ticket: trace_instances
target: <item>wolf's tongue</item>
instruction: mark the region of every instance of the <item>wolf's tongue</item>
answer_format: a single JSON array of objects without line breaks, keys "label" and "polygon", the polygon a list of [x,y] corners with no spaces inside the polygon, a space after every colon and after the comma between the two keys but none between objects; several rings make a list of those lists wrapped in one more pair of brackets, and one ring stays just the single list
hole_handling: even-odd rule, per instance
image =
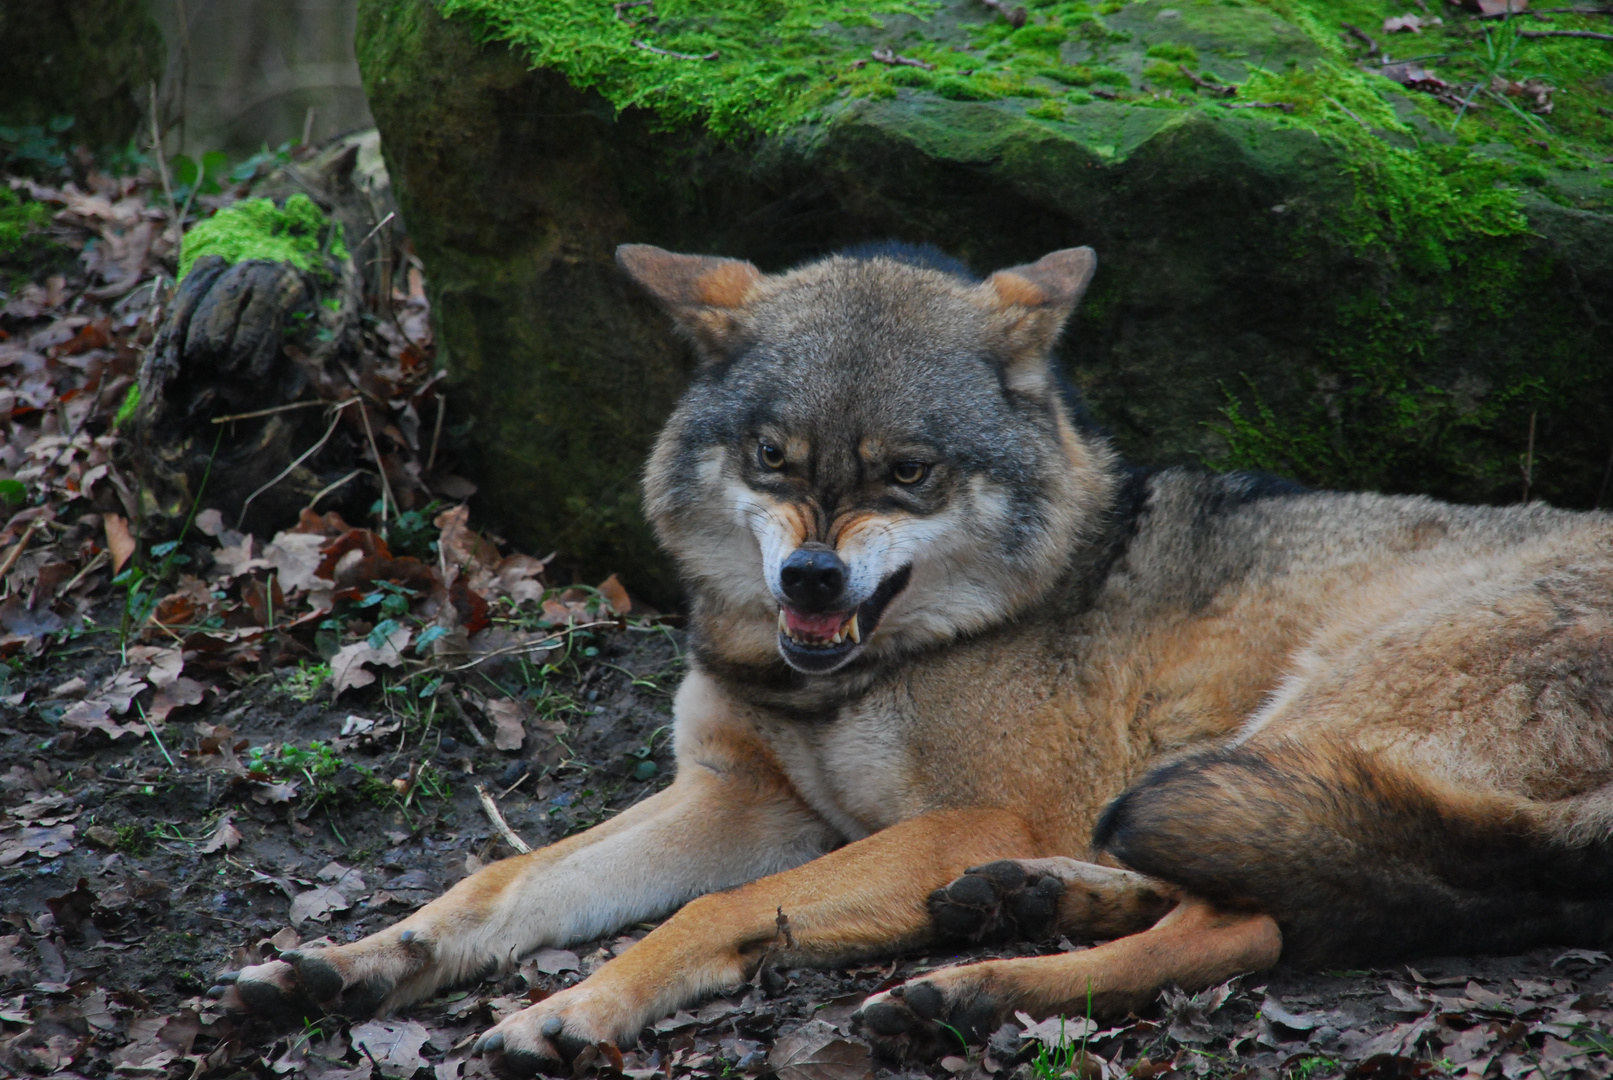
[{"label": "wolf's tongue", "polygon": [[785,606],[783,609],[787,626],[792,633],[803,633],[816,638],[828,638],[833,636],[847,619],[847,614],[843,612],[833,612],[818,614],[804,612]]}]

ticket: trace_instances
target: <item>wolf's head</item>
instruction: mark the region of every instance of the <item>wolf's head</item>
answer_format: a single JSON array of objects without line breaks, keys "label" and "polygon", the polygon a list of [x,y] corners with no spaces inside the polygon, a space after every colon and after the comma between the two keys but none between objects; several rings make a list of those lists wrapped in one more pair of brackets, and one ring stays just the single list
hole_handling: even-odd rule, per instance
[{"label": "wolf's head", "polygon": [[1096,259],[1088,247],[1063,250],[978,281],[921,252],[901,248],[832,256],[780,275],[765,275],[750,263],[626,244],[616,254],[623,268],[664,306],[701,355],[702,365],[655,446],[645,481],[648,514],[691,585],[705,645],[736,665],[775,664],[778,654],[797,672],[822,673],[950,639],[1006,619],[1047,589],[1065,566],[1072,546],[1105,504],[1110,484],[1109,451],[1074,431],[1048,354],[1094,272]]}]

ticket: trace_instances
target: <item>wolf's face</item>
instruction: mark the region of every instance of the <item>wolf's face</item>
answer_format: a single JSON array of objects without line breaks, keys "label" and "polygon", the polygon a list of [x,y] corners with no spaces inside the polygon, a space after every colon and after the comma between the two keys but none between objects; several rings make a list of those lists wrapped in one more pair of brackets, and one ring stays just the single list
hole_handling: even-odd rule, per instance
[{"label": "wolf's face", "polygon": [[702,353],[703,366],[658,440],[645,480],[649,515],[692,586],[705,637],[732,662],[758,664],[778,654],[796,671],[827,674],[857,659],[943,641],[1005,619],[1048,587],[1063,568],[1072,543],[1101,503],[1104,471],[1093,447],[1074,435],[1049,365],[1048,350],[1095,268],[1090,249],[1070,249],[978,282],[903,250],[864,257],[834,256],[778,276],[764,276],[748,262],[672,254],[636,244],[618,252],[622,265],[668,308]]}]

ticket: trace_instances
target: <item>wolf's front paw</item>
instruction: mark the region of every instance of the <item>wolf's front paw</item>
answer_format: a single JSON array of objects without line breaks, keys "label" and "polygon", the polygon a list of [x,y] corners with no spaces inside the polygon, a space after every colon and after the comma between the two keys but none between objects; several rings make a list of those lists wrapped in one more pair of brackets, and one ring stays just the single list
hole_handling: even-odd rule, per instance
[{"label": "wolf's front paw", "polygon": [[869,998],[853,1018],[879,1054],[898,1061],[930,1061],[944,1054],[961,1052],[968,1044],[983,1042],[1000,1024],[1006,1010],[983,980],[950,972],[967,972],[963,967],[898,986]]},{"label": "wolf's front paw", "polygon": [[366,978],[357,974],[361,958],[347,955],[351,947],[340,948],[288,950],[275,961],[221,973],[208,993],[227,1010],[277,1021],[294,1021],[324,1012],[357,1017],[372,1015],[397,985],[398,979],[376,970],[377,963],[363,965],[371,969]]},{"label": "wolf's front paw", "polygon": [[575,1058],[587,1048],[608,1041],[613,1042],[621,1036],[620,1004],[597,999],[595,995],[579,986],[554,995],[501,1021],[478,1040],[474,1051],[489,1057],[494,1070],[505,1076],[528,1077],[540,1072],[555,1075],[571,1075]]},{"label": "wolf's front paw", "polygon": [[971,869],[944,888],[932,892],[927,903],[937,931],[942,937],[969,941],[1038,940],[1049,936],[1055,927],[1059,901],[1065,887],[1061,880],[1034,870],[1017,861],[1002,860]]}]

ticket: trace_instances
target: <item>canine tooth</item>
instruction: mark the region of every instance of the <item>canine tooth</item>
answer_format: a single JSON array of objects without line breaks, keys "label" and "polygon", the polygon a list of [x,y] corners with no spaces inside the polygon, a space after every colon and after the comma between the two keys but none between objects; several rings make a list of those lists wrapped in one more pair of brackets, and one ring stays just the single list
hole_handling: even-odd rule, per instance
[{"label": "canine tooth", "polygon": [[853,643],[860,644],[861,640],[858,614],[854,613],[852,617],[845,626],[844,631],[847,636],[849,636]]},{"label": "canine tooth", "polygon": [[840,645],[843,641],[843,632],[838,631],[830,638],[830,644],[835,645]]},{"label": "canine tooth", "polygon": [[778,630],[788,636],[790,636],[787,620],[784,610],[781,608],[778,614]]}]

